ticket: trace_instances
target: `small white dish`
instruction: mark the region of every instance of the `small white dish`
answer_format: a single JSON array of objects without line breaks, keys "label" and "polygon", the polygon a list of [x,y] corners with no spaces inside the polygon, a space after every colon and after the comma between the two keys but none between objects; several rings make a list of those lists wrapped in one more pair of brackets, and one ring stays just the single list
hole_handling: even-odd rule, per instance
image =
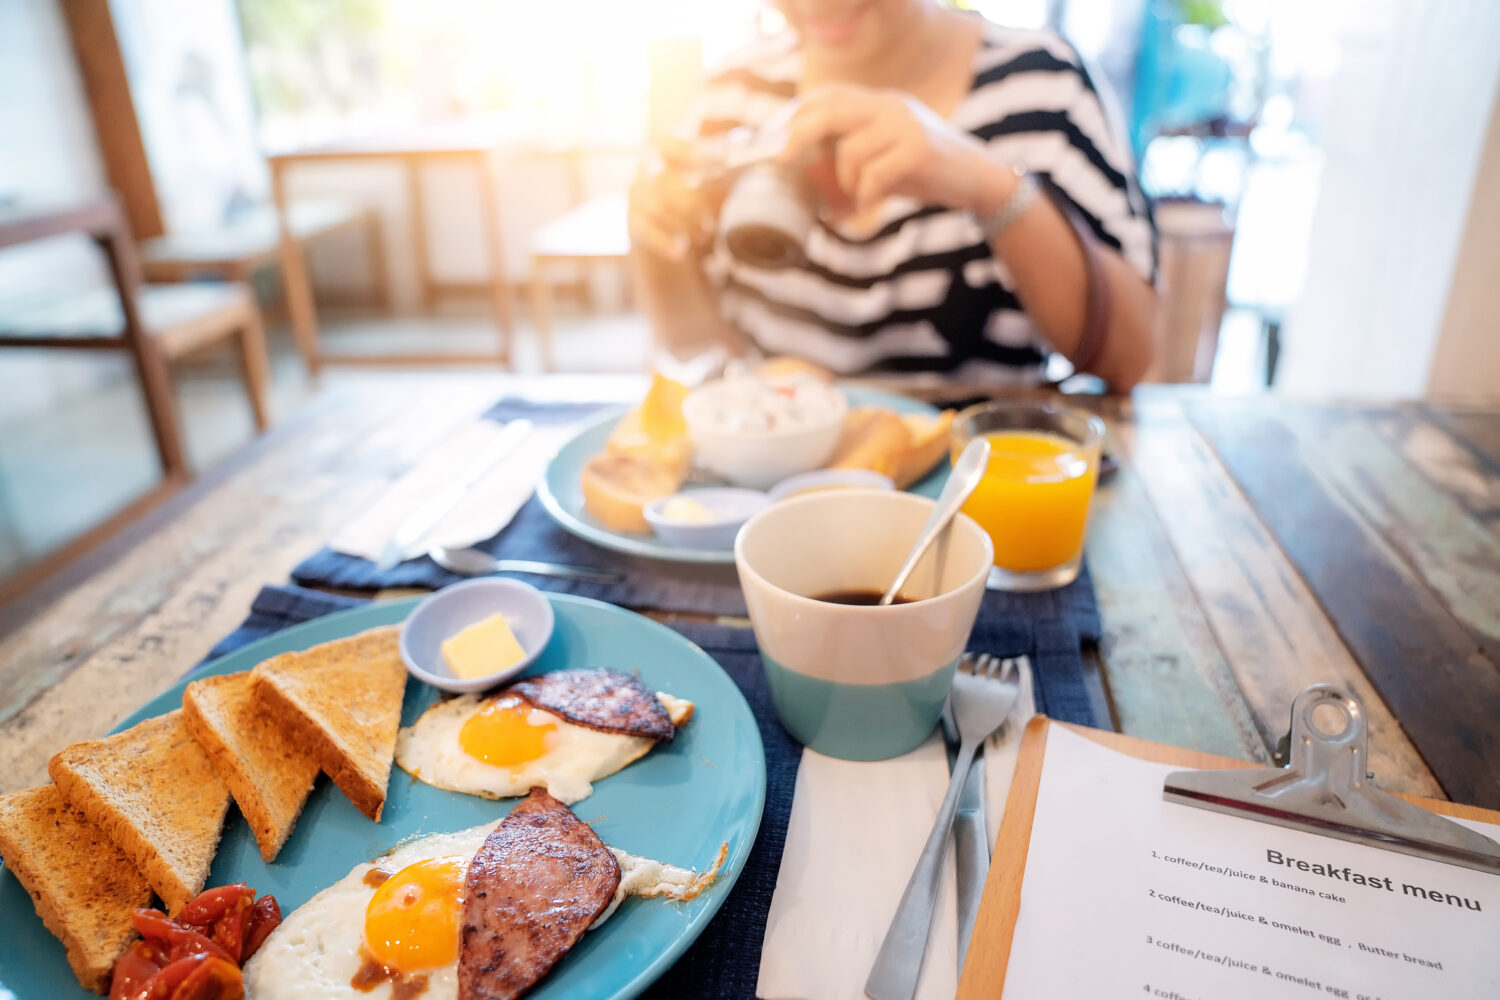
[{"label": "small white dish", "polygon": [[[411,676],[446,691],[462,693],[481,691],[511,679],[523,672],[545,648],[555,629],[554,613],[548,600],[538,589],[514,579],[484,578],[454,584],[423,599],[402,624],[399,640],[400,654]],[[497,613],[503,614],[526,655],[521,661],[503,670],[477,678],[459,678],[451,672],[442,654],[441,644],[466,627]]]},{"label": "small white dish", "polygon": [[863,469],[822,469],[791,476],[775,484],[768,492],[771,501],[776,502],[799,494],[839,488],[859,488],[883,490],[892,490],[895,482],[889,477],[876,471]]},{"label": "small white dish", "polygon": [[[706,550],[730,550],[740,527],[752,516],[770,504],[769,496],[761,491],[726,487],[713,487],[679,492],[651,502],[644,507],[644,516],[656,535],[668,544],[682,548]],[[680,510],[689,503],[697,512],[697,517],[680,515]]]}]

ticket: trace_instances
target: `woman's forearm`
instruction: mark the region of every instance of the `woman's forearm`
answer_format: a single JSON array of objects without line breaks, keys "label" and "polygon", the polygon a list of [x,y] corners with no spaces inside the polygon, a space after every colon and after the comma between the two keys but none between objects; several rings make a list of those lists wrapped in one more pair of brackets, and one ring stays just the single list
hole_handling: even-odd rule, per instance
[{"label": "woman's forearm", "polygon": [[[1085,331],[1088,296],[1087,262],[1072,226],[1050,199],[1042,197],[994,239],[993,250],[1009,271],[1022,306],[1051,344],[1070,359],[1076,359]],[[1155,292],[1116,251],[1094,243],[1103,278],[1109,285],[1111,311],[1103,342],[1089,369],[1103,379],[1116,391],[1126,392],[1143,377],[1151,361]],[[979,207],[981,216],[1001,210],[1015,191],[1014,172],[998,165],[988,204]]]},{"label": "woman's forearm", "polygon": [[715,346],[725,347],[736,353],[742,348],[743,338],[720,317],[711,291],[694,256],[689,253],[674,261],[646,249],[632,248],[631,260],[639,306],[651,326],[657,347],[664,348],[679,359],[685,359]]}]

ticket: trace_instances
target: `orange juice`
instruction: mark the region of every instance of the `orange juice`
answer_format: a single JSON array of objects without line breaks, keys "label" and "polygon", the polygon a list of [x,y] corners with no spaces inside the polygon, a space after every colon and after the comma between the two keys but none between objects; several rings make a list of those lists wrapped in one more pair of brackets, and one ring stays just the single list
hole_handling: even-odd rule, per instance
[{"label": "orange juice", "polygon": [[1088,512],[1097,473],[1097,454],[1075,441],[1052,433],[1018,430],[1001,430],[981,434],[992,446],[986,474],[963,508],[993,539],[995,566],[1018,573],[1042,571],[1058,567],[1077,557],[1082,548]]}]

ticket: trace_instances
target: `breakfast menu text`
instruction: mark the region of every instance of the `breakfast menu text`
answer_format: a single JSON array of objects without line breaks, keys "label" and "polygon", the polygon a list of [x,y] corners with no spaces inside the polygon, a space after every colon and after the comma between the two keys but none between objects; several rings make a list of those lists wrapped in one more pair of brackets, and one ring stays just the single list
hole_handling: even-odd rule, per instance
[{"label": "breakfast menu text", "polygon": [[[1009,1000],[1066,996],[1161,998],[1165,1000],[1340,997],[1361,1000],[1500,998],[1500,876],[1167,802],[1161,793],[1164,776],[1179,768],[1140,761],[1101,746],[1059,726],[1050,727],[1004,996]],[[1500,838],[1500,827],[1467,823],[1492,838]]]}]

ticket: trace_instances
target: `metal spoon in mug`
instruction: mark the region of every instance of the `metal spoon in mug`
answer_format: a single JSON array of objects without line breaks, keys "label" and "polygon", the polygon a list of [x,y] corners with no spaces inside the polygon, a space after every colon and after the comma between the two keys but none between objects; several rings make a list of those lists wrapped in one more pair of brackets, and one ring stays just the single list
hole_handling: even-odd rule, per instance
[{"label": "metal spoon in mug", "polygon": [[624,577],[618,573],[555,563],[513,559],[498,559],[478,548],[461,548],[435,546],[427,553],[437,564],[453,573],[467,577],[485,576],[501,572],[519,572],[605,584],[621,583]]},{"label": "metal spoon in mug", "polygon": [[982,436],[971,440],[961,453],[936,501],[935,505],[916,542],[889,588],[884,593],[878,602],[880,606],[890,605],[900,591],[918,562],[933,542],[945,529],[964,503],[977,487],[987,469],[990,453],[990,443]]}]

